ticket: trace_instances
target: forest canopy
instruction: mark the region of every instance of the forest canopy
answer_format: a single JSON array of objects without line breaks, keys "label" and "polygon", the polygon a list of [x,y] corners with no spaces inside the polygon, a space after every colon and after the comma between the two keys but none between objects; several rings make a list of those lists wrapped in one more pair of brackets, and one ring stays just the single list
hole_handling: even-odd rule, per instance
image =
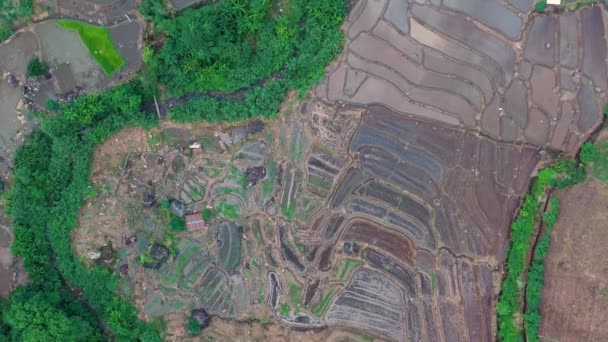
[{"label": "forest canopy", "polygon": [[160,0],[146,0],[142,3],[141,12],[155,26],[155,37],[163,43],[154,46],[155,52],[148,60],[147,76],[153,84],[161,84],[172,97],[188,94],[192,97],[192,103],[177,108],[170,114],[179,121],[194,121],[204,119],[212,122],[241,120],[256,116],[271,118],[275,116],[288,90],[296,90],[301,94],[309,90],[312,85],[324,77],[325,66],[341,52],[344,39],[340,28],[347,10],[346,1],[306,0],[293,0],[286,3],[285,8],[281,8],[278,1],[262,0],[229,0],[217,5],[208,5],[198,9],[186,9],[178,15],[167,13]]}]

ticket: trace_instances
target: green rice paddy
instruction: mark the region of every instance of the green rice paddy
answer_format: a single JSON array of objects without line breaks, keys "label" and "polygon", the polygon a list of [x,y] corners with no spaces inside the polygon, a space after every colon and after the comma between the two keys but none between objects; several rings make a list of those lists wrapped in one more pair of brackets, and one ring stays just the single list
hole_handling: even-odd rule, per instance
[{"label": "green rice paddy", "polygon": [[110,34],[109,29],[105,27],[101,27],[74,20],[59,20],[59,24],[64,29],[77,32],[93,58],[98,62],[106,74],[111,75],[125,65],[126,61],[114,45],[110,38]]}]

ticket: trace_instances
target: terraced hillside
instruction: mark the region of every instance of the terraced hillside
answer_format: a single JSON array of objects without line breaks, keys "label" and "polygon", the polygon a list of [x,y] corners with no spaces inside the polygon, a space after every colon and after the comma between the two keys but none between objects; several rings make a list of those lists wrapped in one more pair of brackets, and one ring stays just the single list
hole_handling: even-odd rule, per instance
[{"label": "terraced hillside", "polygon": [[317,96],[332,101],[342,101],[358,105],[383,104],[398,112],[425,118],[448,125],[472,129],[499,141],[526,143],[573,153],[601,121],[600,108],[606,102],[607,74],[603,12],[600,6],[585,8],[574,13],[546,14],[531,13],[532,0],[508,1],[488,0],[463,1],[449,0],[442,1],[371,0],[359,1],[351,13],[347,28],[347,52],[327,80],[316,89]]},{"label": "terraced hillside", "polygon": [[[123,130],[96,150],[91,180],[97,191],[81,211],[78,230],[73,234],[73,246],[81,258],[121,273],[121,294],[135,302],[143,319],[166,322],[166,339],[181,340],[187,335],[186,323],[196,310],[205,309],[214,319],[203,335],[218,340],[242,339],[297,340],[335,340],[376,338],[399,341],[492,341],[496,339],[495,306],[504,269],[510,224],[538,164],[561,152],[572,155],[601,122],[608,84],[604,15],[600,7],[590,7],[567,13],[532,13],[533,0],[430,0],[360,0],[353,5],[346,27],[346,51],[315,90],[315,97],[300,104],[288,100],[277,122],[254,120],[240,126],[166,123],[148,133],[140,129]],[[204,226],[184,226],[179,216],[195,213],[204,219]]]}]

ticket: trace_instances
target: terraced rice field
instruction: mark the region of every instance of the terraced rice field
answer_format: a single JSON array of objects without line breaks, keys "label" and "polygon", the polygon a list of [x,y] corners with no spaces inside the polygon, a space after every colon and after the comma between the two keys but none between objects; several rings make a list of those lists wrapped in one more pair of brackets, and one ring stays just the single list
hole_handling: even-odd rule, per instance
[{"label": "terraced rice field", "polygon": [[[73,238],[79,256],[107,241],[127,255],[117,266],[128,265],[132,298],[145,317],[185,318],[192,308],[203,307],[218,318],[204,333],[214,339],[365,340],[372,338],[400,341],[492,341],[496,339],[495,305],[504,271],[510,224],[537,167],[559,153],[572,155],[600,124],[608,86],[604,15],[599,7],[586,7],[573,12],[533,14],[533,0],[430,0],[362,0],[355,3],[345,26],[347,40],[344,54],[315,89],[315,95],[297,108],[285,108],[278,122],[255,122],[259,130],[223,125],[211,127],[204,123],[181,127],[168,124],[151,133],[123,131],[98,149],[91,179],[95,187],[109,190],[90,200],[81,213],[79,230]],[[207,226],[202,230],[171,233],[157,218],[155,205],[145,207],[140,200],[151,193],[155,199],[179,199],[190,212],[202,212]],[[160,270],[144,269],[139,260],[153,242],[166,245],[172,252]],[[127,247],[123,236],[137,234],[138,243]],[[172,329],[169,338],[184,339],[184,330]],[[231,144],[244,129],[247,133]],[[202,148],[188,147],[199,142]]]},{"label": "terraced rice field", "polygon": [[606,101],[605,91],[607,87],[606,44],[601,6],[588,7],[575,12],[556,14],[531,14],[532,1],[435,1],[425,4],[416,1],[396,0],[359,1],[350,16],[347,31],[348,40],[346,53],[326,82],[319,85],[317,95],[328,100],[363,105],[382,104],[400,113],[433,120],[438,123],[476,130],[498,141],[528,143],[573,153],[601,121],[600,108]]}]

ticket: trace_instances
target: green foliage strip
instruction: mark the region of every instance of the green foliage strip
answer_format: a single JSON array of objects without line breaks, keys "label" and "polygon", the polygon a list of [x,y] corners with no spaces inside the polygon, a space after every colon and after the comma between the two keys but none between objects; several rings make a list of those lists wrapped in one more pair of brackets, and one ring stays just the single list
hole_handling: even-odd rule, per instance
[{"label": "green foliage strip", "polygon": [[545,225],[544,233],[538,242],[535,250],[533,260],[528,273],[526,297],[527,304],[524,316],[524,323],[527,341],[534,342],[539,341],[539,329],[541,320],[540,309],[541,296],[542,292],[544,276],[544,266],[543,261],[548,251],[550,240],[550,233],[557,220],[559,213],[559,199],[556,197],[552,197],[550,202],[548,211],[542,214],[542,220]]},{"label": "green foliage strip", "polygon": [[[125,125],[141,125],[149,127],[155,124],[155,115],[142,111],[143,96],[141,87],[133,81],[103,93],[81,96],[71,103],[62,105],[54,117],[40,117],[42,129],[33,132],[25,144],[16,151],[13,184],[7,196],[9,213],[13,220],[15,238],[12,248],[13,253],[23,261],[29,275],[30,284],[16,290],[11,296],[8,305],[2,308],[2,320],[5,324],[3,337],[12,340],[62,340],[66,341],[87,340],[93,341],[102,340],[102,334],[108,332],[118,340],[125,341],[141,340],[150,341],[161,340],[155,330],[137,318],[137,310],[118,294],[118,278],[104,268],[88,268],[75,256],[71,246],[71,231],[77,224],[76,218],[85,198],[92,191],[89,177],[93,148]],[[35,320],[19,320],[28,316],[40,317]],[[44,332],[50,335],[31,335]],[[103,322],[103,332],[98,322]]]},{"label": "green foliage strip", "polygon": [[[586,176],[585,169],[574,160],[567,160],[559,162],[540,171],[536,180],[534,180],[530,192],[525,196],[517,217],[511,226],[511,242],[507,257],[507,274],[503,281],[501,294],[497,303],[498,337],[500,341],[523,341],[523,333],[519,317],[522,313],[522,304],[526,280],[529,275],[528,264],[528,258],[532,251],[537,220],[547,192],[553,188],[562,189],[583,181]],[[528,317],[533,325],[534,318],[531,313]],[[535,281],[533,286],[539,284]]]}]

